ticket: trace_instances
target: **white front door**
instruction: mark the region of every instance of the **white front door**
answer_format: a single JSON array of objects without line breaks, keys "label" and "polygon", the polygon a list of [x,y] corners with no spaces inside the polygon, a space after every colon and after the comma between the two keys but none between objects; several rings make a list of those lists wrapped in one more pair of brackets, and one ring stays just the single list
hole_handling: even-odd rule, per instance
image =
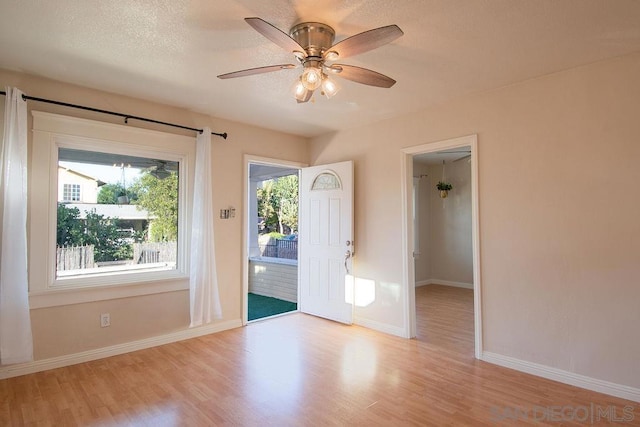
[{"label": "white front door", "polygon": [[353,292],[350,274],[353,252],[353,161],[331,164],[301,169],[300,186],[299,223],[299,261],[300,287],[299,302],[301,311],[310,314],[345,323],[351,324],[353,307],[352,300]]}]

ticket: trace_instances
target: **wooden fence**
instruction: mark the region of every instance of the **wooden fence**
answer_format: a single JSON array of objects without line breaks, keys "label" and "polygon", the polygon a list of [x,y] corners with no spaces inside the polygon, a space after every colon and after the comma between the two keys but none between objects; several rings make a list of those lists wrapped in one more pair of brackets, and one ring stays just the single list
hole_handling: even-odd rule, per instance
[{"label": "wooden fence", "polygon": [[170,242],[156,242],[134,243],[132,244],[133,248],[133,262],[138,264],[155,263],[176,263],[177,246],[177,242],[172,241]]},{"label": "wooden fence", "polygon": [[95,268],[94,255],[94,245],[88,245],[84,246],[76,246],[56,247],[56,267],[57,271],[71,270],[91,268]]},{"label": "wooden fence", "polygon": [[276,240],[271,239],[269,243],[264,245],[260,245],[261,255],[265,257],[281,258],[298,260],[298,242],[294,240],[274,239]]},{"label": "wooden fence", "polygon": [[[126,263],[132,264],[163,263],[176,263],[177,242],[159,242],[133,243],[133,259]],[[68,246],[56,248],[56,267],[57,271],[85,269],[98,267],[94,260],[94,245],[87,245],[85,246]]]}]

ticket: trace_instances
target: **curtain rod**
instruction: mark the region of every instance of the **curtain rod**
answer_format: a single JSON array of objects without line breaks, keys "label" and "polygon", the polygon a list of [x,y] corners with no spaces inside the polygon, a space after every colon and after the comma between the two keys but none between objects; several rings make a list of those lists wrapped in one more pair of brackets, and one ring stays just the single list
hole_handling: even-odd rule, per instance
[{"label": "curtain rod", "polygon": [[[127,124],[129,119],[131,119],[153,123],[202,133],[204,129],[199,129],[180,125],[141,117],[137,116],[100,109],[73,104],[47,99],[29,96],[24,94],[22,96],[23,100],[28,100],[46,103],[79,109],[111,115],[122,117],[126,120],[123,121]],[[226,140],[228,136],[226,132],[222,133],[211,132],[212,135],[219,136]],[[6,91],[0,91],[0,95],[6,95]]]}]

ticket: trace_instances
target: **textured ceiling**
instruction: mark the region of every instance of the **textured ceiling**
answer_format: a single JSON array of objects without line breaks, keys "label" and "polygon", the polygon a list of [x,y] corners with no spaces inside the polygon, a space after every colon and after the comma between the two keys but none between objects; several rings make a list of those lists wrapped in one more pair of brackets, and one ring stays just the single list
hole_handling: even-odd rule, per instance
[{"label": "textured ceiling", "polygon": [[[599,60],[640,51],[640,0],[478,0],[330,1],[304,0],[160,0],[117,2],[98,0],[0,0],[0,68],[16,70],[67,82],[187,108],[194,111],[305,136],[314,136],[420,110],[467,94],[479,92]],[[286,32],[301,21],[321,21],[336,29],[336,41],[376,27],[397,23],[406,35],[386,46],[348,59],[343,62],[376,70],[399,81],[390,89],[370,87],[340,79],[342,90],[330,101],[317,94],[313,102],[297,104],[292,95],[292,86],[301,69],[296,69],[229,80],[218,80],[215,75],[247,68],[293,62],[293,57],[253,30],[242,18],[257,15]]]}]

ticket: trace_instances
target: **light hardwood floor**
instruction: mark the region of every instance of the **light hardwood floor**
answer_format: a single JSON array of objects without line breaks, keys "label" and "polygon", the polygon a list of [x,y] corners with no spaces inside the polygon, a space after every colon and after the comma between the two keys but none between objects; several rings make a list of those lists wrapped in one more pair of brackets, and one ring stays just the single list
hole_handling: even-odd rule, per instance
[{"label": "light hardwood floor", "polygon": [[582,425],[586,423],[568,421],[567,408],[562,423],[549,417],[541,418],[540,408],[559,406],[577,410],[576,417],[583,418],[579,408],[616,407],[618,417],[631,414],[634,418],[618,425],[640,425],[640,404],[576,388],[475,360],[473,356],[473,294],[468,290],[431,285],[417,289],[418,340],[407,340],[355,326],[347,326],[302,314],[294,314],[254,323],[242,328],[101,360],[0,381],[0,426],[43,425],[150,426],[271,425],[277,426],[388,425]]}]

